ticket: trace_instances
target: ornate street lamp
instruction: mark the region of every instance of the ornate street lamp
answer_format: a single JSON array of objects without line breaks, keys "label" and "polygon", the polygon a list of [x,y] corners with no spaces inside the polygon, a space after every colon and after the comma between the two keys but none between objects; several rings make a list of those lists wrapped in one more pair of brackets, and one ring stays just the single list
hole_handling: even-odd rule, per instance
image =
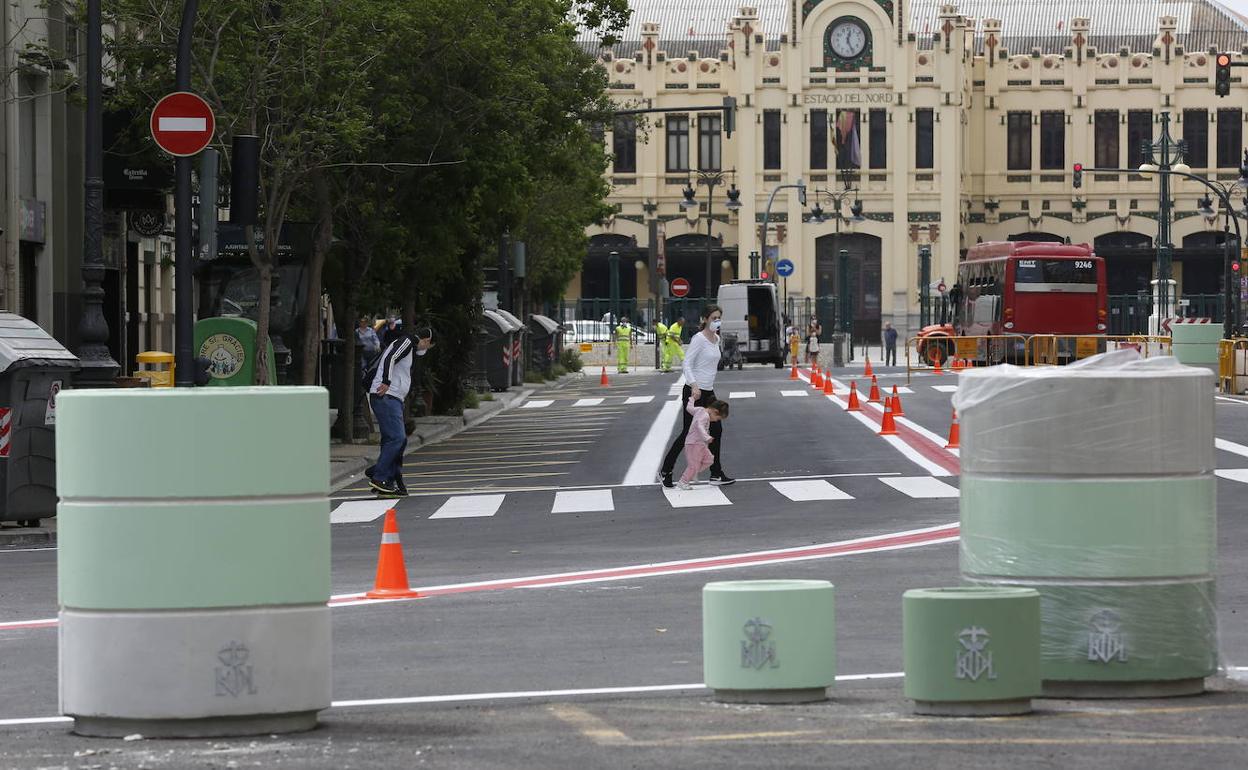
[{"label": "ornate street lamp", "polygon": [[[698,171],[697,185],[707,187],[707,229],[705,261],[705,281],[704,298],[712,298],[713,269],[711,251],[713,232],[713,211],[714,189],[725,181],[724,172],[718,171]],[[696,191],[691,180],[682,191],[684,199],[680,204],[690,215],[701,206],[696,199]],[[733,183],[726,194],[727,199],[726,208],[734,213],[740,209],[742,205],[739,200],[740,192]]]}]

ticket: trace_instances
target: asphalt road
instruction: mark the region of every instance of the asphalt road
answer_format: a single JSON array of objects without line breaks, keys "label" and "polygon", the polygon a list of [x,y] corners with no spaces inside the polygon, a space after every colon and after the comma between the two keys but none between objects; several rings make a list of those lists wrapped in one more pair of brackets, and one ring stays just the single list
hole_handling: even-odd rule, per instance
[{"label": "asphalt road", "polygon": [[[375,605],[354,600],[372,585],[380,525],[357,480],[337,491],[333,533],[334,700],[366,702],[327,710],[321,729],[305,736],[210,742],[100,742],[66,736],[65,724],[0,725],[0,764],[13,767],[224,767],[228,766],[391,767],[395,762],[436,767],[830,766],[891,767],[917,758],[930,767],[1127,767],[1188,765],[1197,753],[1206,767],[1241,766],[1248,693],[1232,679],[1216,679],[1217,694],[1169,701],[1095,702],[1038,701],[1040,716],[1003,720],[915,719],[901,696],[900,594],[909,587],[959,584],[956,543],[941,529],[958,521],[956,458],[924,434],[947,435],[953,376],[916,378],[902,395],[907,421],[903,438],[920,449],[904,452],[786,370],[754,367],[721,374],[715,391],[733,405],[724,436],[724,466],[738,484],[669,494],[654,483],[653,468],[670,438],[676,375],[614,376],[606,389],[593,378],[535,394],[526,405],[408,456],[406,472],[414,496],[396,504],[411,582],[428,598]],[[885,678],[839,682],[827,704],[771,708],[718,705],[701,688],[700,589],[712,579],[820,578],[837,584],[838,671],[845,676],[884,674]],[[55,550],[0,551],[0,719],[56,716],[56,630],[14,627],[11,622],[55,617]],[[1248,485],[1231,477],[1218,480],[1220,644],[1226,666],[1248,666],[1248,626],[1242,598],[1248,581],[1243,555],[1248,526]],[[1218,468],[1248,470],[1248,403],[1226,400],[1217,404]],[[888,535],[931,529],[928,543],[898,549]],[[555,694],[550,691],[650,687],[678,688],[605,694]],[[883,372],[880,385],[907,387],[904,373]],[[835,372],[837,383],[862,382],[860,369]]]}]

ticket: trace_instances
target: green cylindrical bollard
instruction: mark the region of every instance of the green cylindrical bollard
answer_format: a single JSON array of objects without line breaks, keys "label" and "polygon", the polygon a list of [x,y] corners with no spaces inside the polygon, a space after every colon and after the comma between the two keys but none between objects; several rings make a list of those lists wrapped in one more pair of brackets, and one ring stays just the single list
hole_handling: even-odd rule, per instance
[{"label": "green cylindrical bollard", "polygon": [[1216,532],[1213,377],[1207,370],[1183,366],[1172,358],[1141,359],[1133,352],[1120,350],[1064,367],[1033,369],[994,367],[962,373],[955,402],[961,421],[961,569],[967,580],[982,586],[1024,585],[1040,592],[1042,617],[1041,672],[1045,695],[1065,697],[1148,697],[1199,693],[1218,664],[1214,599]]},{"label": "green cylindrical bollard", "polygon": [[75,718],[75,732],[85,735],[191,737],[271,733],[310,729],[330,702],[329,542],[327,392],[322,388],[252,388],[71,391],[58,397],[57,464],[59,503],[60,696],[62,712]]},{"label": "green cylindrical bollard", "polygon": [[996,716],[1028,713],[1032,710],[1031,698],[1040,694],[1040,595],[1032,589],[998,587],[909,589],[903,596],[904,695],[915,702],[915,713],[948,716]]},{"label": "green cylindrical bollard", "polygon": [[703,590],[703,644],[705,684],[714,690],[716,699],[727,702],[798,703],[825,700],[836,675],[834,586],[822,580],[758,580],[708,583]]}]

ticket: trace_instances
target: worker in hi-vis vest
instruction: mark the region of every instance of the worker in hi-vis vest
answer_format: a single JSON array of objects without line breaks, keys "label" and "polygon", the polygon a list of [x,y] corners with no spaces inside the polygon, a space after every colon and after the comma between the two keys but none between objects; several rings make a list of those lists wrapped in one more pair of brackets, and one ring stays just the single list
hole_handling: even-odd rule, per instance
[{"label": "worker in hi-vis vest", "polygon": [[617,372],[621,374],[628,372],[628,360],[631,346],[630,342],[634,331],[629,324],[627,316],[622,316],[620,322],[615,331],[616,336],[617,356]]},{"label": "worker in hi-vis vest", "polygon": [[670,363],[671,363],[669,351],[666,343],[668,331],[668,327],[660,321],[656,321],[655,329],[656,331],[656,344],[660,355],[659,368],[661,372],[671,372]]},{"label": "worker in hi-vis vest", "polygon": [[683,315],[679,315],[675,321],[669,326],[664,344],[664,351],[667,358],[667,366],[664,371],[672,371],[672,365],[683,366],[684,360],[684,352],[682,346],[682,336],[684,319]]}]

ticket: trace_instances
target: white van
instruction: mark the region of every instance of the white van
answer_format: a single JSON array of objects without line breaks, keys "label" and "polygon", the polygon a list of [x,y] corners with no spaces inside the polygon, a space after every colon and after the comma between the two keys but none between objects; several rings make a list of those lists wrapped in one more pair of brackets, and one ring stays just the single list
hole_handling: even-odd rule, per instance
[{"label": "white van", "polygon": [[[773,363],[776,368],[782,368],[785,361],[786,344],[782,337],[783,326],[779,299],[775,284],[768,281],[741,280],[719,286],[717,302],[722,311],[721,335],[736,335],[738,352],[745,362]],[[724,351],[724,358],[731,361],[737,358],[729,351]]]}]

